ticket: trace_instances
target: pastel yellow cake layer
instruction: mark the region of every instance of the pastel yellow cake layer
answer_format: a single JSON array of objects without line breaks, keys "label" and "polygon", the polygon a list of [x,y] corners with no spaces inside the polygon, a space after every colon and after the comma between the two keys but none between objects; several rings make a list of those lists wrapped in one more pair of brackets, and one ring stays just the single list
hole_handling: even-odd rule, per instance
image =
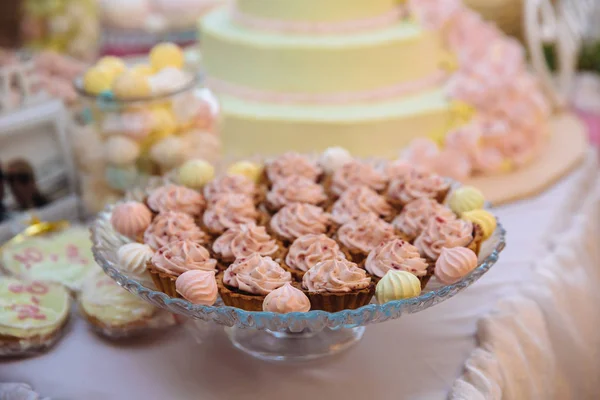
[{"label": "pastel yellow cake layer", "polygon": [[443,59],[448,57],[438,32],[425,31],[414,22],[403,21],[387,28],[353,34],[321,35],[292,34],[288,35],[248,29],[237,25],[231,21],[228,9],[224,8],[210,13],[201,22],[201,46],[205,71],[209,77],[244,87],[269,91],[291,93],[338,93],[371,91],[425,78],[435,73]]},{"label": "pastel yellow cake layer", "polygon": [[329,106],[283,105],[249,102],[230,96],[220,96],[223,115],[221,130],[225,156],[243,157],[258,154],[277,154],[291,149],[302,152],[320,151],[330,146],[344,146],[356,156],[369,156],[396,157],[399,150],[415,137],[420,137],[446,130],[451,120],[452,115],[450,106],[442,90],[433,90],[413,96],[386,102],[337,106]]},{"label": "pastel yellow cake layer", "polygon": [[264,19],[294,21],[325,22],[335,22],[370,18],[371,17],[376,17],[389,12],[399,5],[401,2],[397,0],[238,0],[236,3],[239,10],[245,14]]}]

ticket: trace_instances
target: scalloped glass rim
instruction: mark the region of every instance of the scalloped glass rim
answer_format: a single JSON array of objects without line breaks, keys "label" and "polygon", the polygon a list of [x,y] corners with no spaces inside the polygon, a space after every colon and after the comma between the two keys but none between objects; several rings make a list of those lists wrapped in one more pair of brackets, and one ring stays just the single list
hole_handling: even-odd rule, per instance
[{"label": "scalloped glass rim", "polygon": [[345,310],[334,313],[316,310],[304,313],[296,312],[285,314],[278,314],[270,312],[251,312],[236,308],[222,305],[212,306],[195,305],[184,299],[172,298],[163,293],[144,286],[143,281],[129,276],[117,268],[114,258],[119,246],[131,241],[114,231],[109,221],[114,205],[109,205],[103,212],[99,213],[91,228],[91,233],[93,245],[92,250],[95,258],[106,274],[127,290],[157,306],[188,317],[214,322],[221,325],[277,331],[300,331],[304,329],[319,330],[326,328],[335,329],[356,327],[381,322],[400,317],[401,315],[419,312],[450,298],[475,282],[497,262],[500,253],[505,247],[505,231],[500,223],[491,238],[482,244],[482,254],[485,250],[490,252],[473,271],[458,282],[423,293],[418,297],[388,302],[382,305],[370,304],[355,310]]}]

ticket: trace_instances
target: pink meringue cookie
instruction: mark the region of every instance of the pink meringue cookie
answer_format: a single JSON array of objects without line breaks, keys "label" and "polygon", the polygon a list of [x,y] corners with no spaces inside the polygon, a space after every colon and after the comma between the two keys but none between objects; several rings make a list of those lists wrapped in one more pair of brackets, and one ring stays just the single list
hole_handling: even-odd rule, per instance
[{"label": "pink meringue cookie", "polygon": [[244,195],[252,198],[256,193],[256,184],[246,177],[241,175],[225,175],[207,183],[203,190],[204,196],[208,202],[215,202],[221,195],[230,193]]},{"label": "pink meringue cookie", "polygon": [[398,238],[382,243],[369,253],[365,263],[365,269],[374,276],[381,278],[390,270],[399,270],[409,272],[418,277],[426,276],[428,265],[427,261],[420,256],[419,251],[416,247],[405,241]]},{"label": "pink meringue cookie", "polygon": [[263,311],[279,313],[300,312],[308,312],[310,309],[310,302],[307,296],[300,290],[295,288],[289,283],[285,283],[284,285],[270,292],[265,298],[263,302]]},{"label": "pink meringue cookie", "polygon": [[148,208],[144,204],[133,201],[123,203],[119,204],[114,207],[111,217],[111,223],[114,229],[119,233],[132,239],[136,239],[140,235],[148,228],[152,220],[152,214]]},{"label": "pink meringue cookie", "polygon": [[334,204],[331,211],[332,218],[339,224],[342,224],[365,213],[371,212],[381,217],[386,218],[391,216],[393,212],[392,207],[387,202],[384,197],[368,187],[363,185],[359,186],[353,186],[346,190]]},{"label": "pink meringue cookie", "polygon": [[356,253],[360,253],[366,255],[382,242],[386,242],[396,237],[393,226],[380,219],[376,215],[372,214],[365,214],[344,224],[338,229],[337,236],[338,241],[351,252]]},{"label": "pink meringue cookie", "polygon": [[273,183],[283,178],[291,176],[301,176],[312,181],[316,182],[323,172],[316,162],[313,162],[304,156],[294,152],[288,152],[267,163],[266,168],[266,173],[269,180]]},{"label": "pink meringue cookie", "polygon": [[189,270],[200,270],[211,271],[215,270],[216,264],[216,260],[210,258],[210,254],[207,249],[197,243],[187,240],[181,240],[168,243],[157,251],[152,257],[151,261],[154,267],[162,272],[173,275],[178,276]]},{"label": "pink meringue cookie", "polygon": [[364,270],[360,268],[354,263],[345,259],[332,259],[322,261],[307,271],[303,278],[302,287],[310,292],[321,293],[319,292],[342,293],[347,293],[364,289],[370,286],[371,280]]},{"label": "pink meringue cookie", "polygon": [[292,281],[291,273],[284,269],[270,257],[263,257],[256,253],[244,258],[238,259],[225,270],[223,280],[225,284],[244,292],[259,295],[266,295],[285,284]]},{"label": "pink meringue cookie", "polygon": [[170,184],[158,188],[152,191],[147,200],[148,205],[156,212],[174,211],[188,214],[194,217],[199,217],[204,210],[206,203],[202,195],[194,190],[181,186]]},{"label": "pink meringue cookie", "polygon": [[258,218],[259,214],[255,206],[253,199],[247,196],[233,193],[224,193],[213,202],[209,206],[203,216],[203,223],[211,232],[220,234],[230,228],[243,224],[254,223]]},{"label": "pink meringue cookie", "polygon": [[301,203],[292,203],[279,210],[273,217],[270,222],[270,226],[273,232],[285,240],[292,241],[301,236],[308,234],[319,234],[326,233],[331,223],[331,216],[320,208],[313,205]]},{"label": "pink meringue cookie", "polygon": [[385,189],[387,182],[387,178],[384,172],[378,170],[375,166],[365,162],[355,160],[345,164],[333,173],[331,185],[331,190],[335,195],[340,196],[344,191],[353,186],[364,185],[378,192],[382,191]]},{"label": "pink meringue cookie", "polygon": [[473,239],[473,226],[471,222],[459,219],[447,219],[437,216],[430,219],[426,228],[417,238],[414,243],[422,255],[430,260],[437,260],[443,248],[464,247],[468,245]]},{"label": "pink meringue cookie", "polygon": [[144,242],[156,251],[170,242],[181,240],[188,240],[202,244],[207,243],[208,237],[195,223],[193,218],[188,214],[172,211],[168,211],[157,215],[144,233]]},{"label": "pink meringue cookie", "polygon": [[326,201],[327,197],[322,186],[309,179],[302,176],[289,176],[276,181],[266,197],[267,201],[272,208],[278,209],[288,204],[296,202],[317,205]]},{"label": "pink meringue cookie", "polygon": [[443,248],[437,261],[436,261],[434,273],[437,279],[442,283],[447,285],[452,284],[457,282],[470,272],[477,267],[478,260],[476,254],[470,249],[463,247],[456,247],[452,248]]},{"label": "pink meringue cookie", "polygon": [[339,245],[332,239],[322,234],[308,234],[299,237],[293,242],[288,251],[285,261],[288,267],[296,270],[305,272],[321,261],[336,258],[345,258],[344,253],[340,251]]},{"label": "pink meringue cookie", "polygon": [[401,212],[392,222],[394,227],[411,239],[417,238],[426,227],[430,219],[436,216],[439,216],[445,219],[456,219],[455,214],[448,208],[429,198],[420,198],[409,203],[403,208]]},{"label": "pink meringue cookie", "polygon": [[213,251],[220,256],[223,261],[231,262],[238,258],[248,257],[255,252],[263,256],[271,256],[279,250],[277,243],[266,231],[265,227],[259,226],[253,223],[247,223],[229,229],[213,242]]},{"label": "pink meringue cookie", "polygon": [[190,270],[181,274],[176,281],[176,290],[183,298],[195,304],[210,306],[215,303],[218,296],[218,290],[215,277],[215,271],[195,270]]}]

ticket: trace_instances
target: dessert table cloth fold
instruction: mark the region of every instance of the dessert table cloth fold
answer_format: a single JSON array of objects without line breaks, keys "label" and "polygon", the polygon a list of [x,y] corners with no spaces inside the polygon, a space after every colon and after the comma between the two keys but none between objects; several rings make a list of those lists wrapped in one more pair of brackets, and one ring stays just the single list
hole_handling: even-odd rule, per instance
[{"label": "dessert table cloth fold", "polygon": [[[597,253],[586,254],[599,242],[600,230],[597,201],[589,200],[598,177],[596,158],[590,153],[584,165],[541,196],[496,209],[496,213],[507,230],[507,246],[498,263],[478,282],[450,300],[422,312],[368,327],[363,339],[357,346],[338,356],[306,364],[282,365],[262,362],[249,357],[232,348],[221,328],[204,324],[200,344],[182,327],[158,337],[115,344],[94,336],[81,319],[74,318],[67,336],[50,353],[30,359],[0,362],[0,382],[26,382],[42,395],[57,399],[201,399],[205,400],[245,398],[254,399],[407,399],[416,400],[457,399],[544,398],[583,398],[599,388],[597,353],[600,333],[585,321],[600,321],[594,313],[597,303],[585,304],[598,297],[589,293],[600,283]],[[579,365],[578,356],[584,356],[585,365]]]}]

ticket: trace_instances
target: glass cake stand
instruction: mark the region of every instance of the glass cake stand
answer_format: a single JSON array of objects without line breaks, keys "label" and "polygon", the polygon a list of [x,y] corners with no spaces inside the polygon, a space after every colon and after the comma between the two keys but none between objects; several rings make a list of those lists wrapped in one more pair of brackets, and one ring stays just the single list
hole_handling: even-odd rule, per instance
[{"label": "glass cake stand", "polygon": [[392,301],[381,305],[373,303],[355,310],[346,310],[335,313],[321,311],[297,312],[282,314],[267,312],[250,312],[223,305],[220,298],[214,306],[195,305],[183,299],[172,298],[156,290],[151,281],[145,281],[129,275],[118,266],[117,251],[120,246],[131,241],[114,231],[109,220],[114,206],[110,205],[98,215],[91,228],[94,254],[96,260],[106,273],[125,289],[158,307],[196,320],[195,329],[203,329],[202,321],[224,326],[233,345],[240,350],[257,358],[272,361],[298,361],[314,359],[342,352],[358,342],[364,334],[366,325],[383,322],[427,309],[452,297],[475,282],[495,264],[505,246],[505,231],[500,223],[492,236],[482,244],[478,267],[457,283],[450,285],[442,285],[433,277],[427,287],[419,297],[402,300]]}]

